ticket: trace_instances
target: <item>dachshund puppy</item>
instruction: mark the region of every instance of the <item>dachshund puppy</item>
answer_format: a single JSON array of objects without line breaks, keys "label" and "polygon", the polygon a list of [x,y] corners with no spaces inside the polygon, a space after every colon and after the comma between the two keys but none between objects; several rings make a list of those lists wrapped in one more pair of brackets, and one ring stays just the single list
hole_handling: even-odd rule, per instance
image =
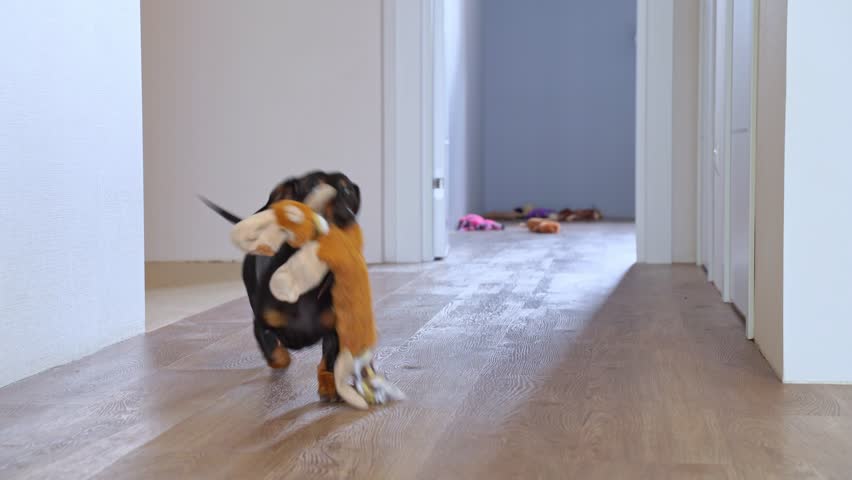
[{"label": "dachshund puppy", "polygon": [[[330,272],[320,285],[302,295],[293,303],[279,301],[270,290],[270,279],[277,268],[286,263],[297,250],[286,243],[276,252],[269,252],[265,255],[248,254],[244,257],[242,273],[243,280],[253,313],[254,334],[259,347],[268,365],[273,368],[286,368],[290,362],[289,350],[296,350],[311,346],[321,341],[323,353],[318,371],[320,397],[327,401],[337,398],[331,371],[339,351],[339,340],[334,328],[335,320],[332,308],[331,289],[334,279]],[[292,200],[303,202],[319,184],[329,184],[338,193],[322,207],[322,214],[331,224],[344,228],[355,222],[361,203],[360,188],[341,172],[312,171],[300,177],[288,178],[274,187],[264,205],[255,214],[282,200]],[[231,223],[239,223],[242,219],[202,197],[204,203]]]}]

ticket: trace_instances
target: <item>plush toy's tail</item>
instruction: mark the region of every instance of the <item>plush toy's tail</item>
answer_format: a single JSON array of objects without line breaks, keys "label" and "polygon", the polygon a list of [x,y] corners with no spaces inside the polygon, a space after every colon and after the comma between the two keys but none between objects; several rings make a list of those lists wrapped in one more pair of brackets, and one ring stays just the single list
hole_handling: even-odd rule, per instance
[{"label": "plush toy's tail", "polygon": [[236,224],[242,221],[243,219],[237,216],[214,203],[208,199],[198,194],[198,198],[207,206],[212,210],[231,223]]}]

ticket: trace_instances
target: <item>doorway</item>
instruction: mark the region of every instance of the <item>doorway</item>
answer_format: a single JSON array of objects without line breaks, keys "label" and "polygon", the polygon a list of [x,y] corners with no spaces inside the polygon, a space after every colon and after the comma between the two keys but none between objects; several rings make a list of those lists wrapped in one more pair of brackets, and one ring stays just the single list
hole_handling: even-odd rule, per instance
[{"label": "doorway", "polygon": [[558,212],[564,209],[597,209],[608,219],[633,222],[635,213],[636,53],[636,0],[621,0],[614,3],[545,1],[532,6],[520,2],[435,0],[433,17],[435,22],[434,110],[433,240],[437,258],[446,254],[445,235],[464,214],[508,213],[530,205]]}]

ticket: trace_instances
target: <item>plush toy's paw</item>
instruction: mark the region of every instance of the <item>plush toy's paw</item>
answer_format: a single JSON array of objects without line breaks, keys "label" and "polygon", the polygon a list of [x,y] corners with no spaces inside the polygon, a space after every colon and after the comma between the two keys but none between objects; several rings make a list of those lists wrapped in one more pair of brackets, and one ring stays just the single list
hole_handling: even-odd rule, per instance
[{"label": "plush toy's paw", "polygon": [[332,186],[324,183],[315,187],[307,196],[304,203],[310,207],[315,212],[322,212],[330,201],[337,195],[337,190]]},{"label": "plush toy's paw", "polygon": [[241,221],[234,226],[231,233],[232,242],[245,253],[267,256],[273,256],[289,238],[289,232],[279,227],[275,213],[270,210],[264,210]]},{"label": "plush toy's paw", "polygon": [[300,296],[319,285],[328,273],[328,266],[318,258],[317,253],[319,245],[315,240],[306,244],[272,274],[269,284],[270,290],[274,297],[281,301],[295,303]]},{"label": "plush toy's paw", "polygon": [[406,399],[403,392],[374,371],[371,364],[373,354],[369,350],[355,359],[348,350],[342,350],[338,356],[334,367],[335,384],[338,394],[345,402],[358,409],[368,409],[370,405],[378,405]]},{"label": "plush toy's paw", "polygon": [[368,403],[349,382],[353,377],[355,369],[355,362],[351,353],[347,350],[342,350],[338,355],[334,367],[334,373],[335,385],[337,393],[345,402],[357,409],[365,410],[369,408]]},{"label": "plush toy's paw", "polygon": [[276,271],[271,278],[269,284],[270,290],[274,297],[280,301],[290,303],[295,303],[298,299],[300,295],[298,283],[292,274],[286,263]]}]

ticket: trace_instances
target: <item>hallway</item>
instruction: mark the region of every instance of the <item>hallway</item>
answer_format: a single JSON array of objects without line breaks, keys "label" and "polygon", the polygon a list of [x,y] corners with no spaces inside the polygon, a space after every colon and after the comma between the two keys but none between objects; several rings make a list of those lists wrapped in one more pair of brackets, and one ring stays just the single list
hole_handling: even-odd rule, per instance
[{"label": "hallway", "polygon": [[410,396],[406,402],[362,413],[342,405],[317,404],[315,370],[320,355],[317,348],[295,353],[289,371],[272,371],[265,366],[252,338],[247,301],[240,299],[108,348],[92,356],[0,389],[0,478],[378,478],[579,478],[583,479],[672,478],[744,479],[787,478],[848,478],[852,464],[852,387],[781,385],[753,343],[745,340],[742,322],[694,266],[636,266],[633,227],[628,224],[568,224],[560,235],[533,235],[519,229],[453,235],[451,255],[444,261],[426,265],[377,266],[371,269],[381,339],[378,366]]}]

